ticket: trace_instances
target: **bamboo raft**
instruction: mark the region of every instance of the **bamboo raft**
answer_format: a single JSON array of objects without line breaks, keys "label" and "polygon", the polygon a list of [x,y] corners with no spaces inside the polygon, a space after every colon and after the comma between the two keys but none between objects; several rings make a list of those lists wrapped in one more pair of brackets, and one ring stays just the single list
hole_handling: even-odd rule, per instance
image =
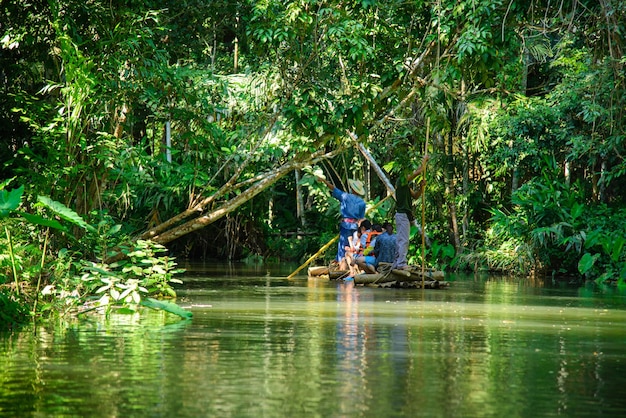
[{"label": "bamboo raft", "polygon": [[[421,267],[417,266],[409,266],[408,270],[391,269],[391,265],[382,263],[377,269],[377,273],[365,273],[359,274],[354,277],[354,283],[357,284],[375,287],[421,288],[428,289],[441,289],[449,286],[449,282],[444,281],[444,272],[432,269],[425,269],[423,277]],[[348,271],[334,269],[328,266],[316,266],[308,268],[308,275],[309,279],[325,280],[339,280],[347,278],[349,273]]]},{"label": "bamboo raft", "polygon": [[327,266],[313,266],[308,268],[308,279],[327,280],[336,280],[343,279],[347,277],[350,271],[344,270],[340,270]]}]

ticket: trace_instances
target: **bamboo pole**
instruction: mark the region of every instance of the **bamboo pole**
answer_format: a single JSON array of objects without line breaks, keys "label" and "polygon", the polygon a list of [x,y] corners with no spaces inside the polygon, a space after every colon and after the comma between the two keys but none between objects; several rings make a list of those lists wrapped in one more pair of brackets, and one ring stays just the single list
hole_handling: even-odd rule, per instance
[{"label": "bamboo pole", "polygon": [[387,190],[387,194],[395,196],[395,188],[387,177],[382,169],[378,164],[369,151],[363,143],[359,142],[358,137],[352,131],[346,131],[351,138],[356,143],[358,148],[363,155],[367,160],[376,173],[379,178],[385,186]]},{"label": "bamboo pole", "polygon": [[[334,237],[312,256],[287,277],[288,279],[292,278],[305,267],[309,264],[330,247],[333,243],[339,239],[339,234]],[[367,210],[366,214],[377,208],[379,206],[391,196],[388,195],[373,206]]]},{"label": "bamboo pole", "polygon": [[288,279],[292,278],[305,267],[309,264],[328,249],[332,244],[338,240],[339,236],[340,235],[337,235],[334,237],[312,256],[303,264],[299,267],[287,277]]},{"label": "bamboo pole", "polygon": [[[421,271],[422,275],[422,289],[424,289],[425,265],[425,204],[426,182],[427,160],[424,165],[423,176],[422,203],[422,212],[421,227],[422,249],[422,267]],[[426,137],[425,144],[424,155],[427,155],[428,149],[428,145],[430,125],[430,117],[427,118]]]}]

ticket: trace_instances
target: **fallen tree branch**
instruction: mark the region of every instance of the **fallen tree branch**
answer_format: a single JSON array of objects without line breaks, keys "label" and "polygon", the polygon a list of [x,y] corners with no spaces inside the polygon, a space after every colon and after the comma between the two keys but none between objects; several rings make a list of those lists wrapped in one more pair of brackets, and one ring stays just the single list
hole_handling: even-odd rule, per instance
[{"label": "fallen tree branch", "polygon": [[[180,225],[174,226],[178,222],[187,218],[192,214],[199,214],[205,207],[201,204],[174,217],[141,235],[139,239],[149,239],[162,244],[170,242],[182,236],[211,224],[231,212],[275,183],[293,170],[317,163],[322,160],[332,158],[342,152],[345,147],[340,147],[328,153],[321,151],[311,154],[309,158],[302,160],[292,159],[276,169],[266,173],[258,175],[251,179],[236,185],[231,185],[229,189],[235,189],[254,180],[250,187],[233,198],[226,201],[216,208],[205,214]],[[212,202],[215,200],[207,198],[203,202]]]}]

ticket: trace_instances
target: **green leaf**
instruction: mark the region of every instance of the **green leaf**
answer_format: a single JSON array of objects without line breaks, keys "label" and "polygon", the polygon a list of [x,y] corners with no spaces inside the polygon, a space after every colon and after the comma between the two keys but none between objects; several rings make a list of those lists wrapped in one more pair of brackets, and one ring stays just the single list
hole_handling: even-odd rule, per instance
[{"label": "green leaf", "polygon": [[592,268],[595,262],[599,256],[598,254],[593,255],[593,256],[589,253],[585,253],[581,258],[579,261],[578,265],[578,269],[581,274],[584,274]]},{"label": "green leaf", "polygon": [[575,202],[572,207],[571,210],[571,216],[573,220],[575,220],[583,213],[584,207],[583,205],[576,202]]},{"label": "green leaf", "polygon": [[603,284],[604,283],[608,280],[612,278],[612,273],[610,272],[606,272],[602,274],[602,275],[595,279],[595,283],[599,285]]},{"label": "green leaf", "polygon": [[19,211],[16,212],[29,222],[38,225],[46,227],[50,227],[65,232],[69,232],[66,227],[65,227],[60,223],[58,221],[44,218],[38,215],[35,215]]},{"label": "green leaf", "polygon": [[160,301],[152,298],[146,298],[141,301],[141,305],[154,309],[158,309],[175,314],[185,319],[189,319],[193,317],[193,313],[182,308],[176,304],[171,302],[164,301]]},{"label": "green leaf", "polygon": [[100,306],[104,306],[109,305],[110,300],[110,296],[108,294],[104,294],[98,301],[98,303]]},{"label": "green leaf", "polygon": [[120,300],[126,298],[133,290],[133,288],[128,288],[125,290],[114,299]]},{"label": "green leaf", "polygon": [[96,294],[101,293],[110,288],[109,287],[108,285],[104,285],[106,286],[102,286],[95,291]]},{"label": "green leaf", "polygon": [[11,191],[0,190],[0,219],[8,216],[12,212],[16,210],[20,205],[24,187],[23,185],[18,188]]},{"label": "green leaf", "polygon": [[48,197],[44,196],[38,196],[38,202],[49,209],[62,218],[67,221],[73,224],[83,228],[91,232],[96,232],[96,229],[84,221],[82,217],[74,211],[67,207],[61,203],[53,200]]},{"label": "green leaf", "polygon": [[124,314],[135,314],[136,312],[136,310],[126,307],[122,307],[117,310],[117,313]]},{"label": "green leaf", "polygon": [[622,254],[622,250],[626,241],[624,237],[620,236],[614,239],[612,246],[613,246],[611,257],[612,261],[617,263],[619,259]]}]

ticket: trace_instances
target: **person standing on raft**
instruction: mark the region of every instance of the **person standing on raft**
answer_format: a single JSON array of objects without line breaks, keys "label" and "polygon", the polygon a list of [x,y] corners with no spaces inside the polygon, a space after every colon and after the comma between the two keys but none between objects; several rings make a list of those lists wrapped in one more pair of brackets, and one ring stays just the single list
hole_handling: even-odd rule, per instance
[{"label": "person standing on raft", "polygon": [[366,204],[362,197],[365,195],[365,190],[361,182],[357,180],[349,179],[348,184],[349,188],[352,193],[344,192],[325,179],[318,177],[318,180],[326,184],[331,191],[332,196],[340,202],[340,211],[342,219],[339,224],[340,233],[336,260],[339,264],[340,270],[347,270],[348,266],[345,259],[345,250],[349,243],[349,239],[358,228],[360,223],[365,217]]},{"label": "person standing on raft", "polygon": [[396,235],[396,245],[397,251],[396,258],[392,266],[395,269],[408,269],[407,260],[410,232],[410,226],[414,219],[412,199],[418,199],[424,192],[425,181],[421,180],[419,190],[415,190],[411,187],[411,183],[425,171],[426,164],[430,157],[424,154],[420,167],[411,173],[400,175],[396,182],[396,211],[395,215]]}]

